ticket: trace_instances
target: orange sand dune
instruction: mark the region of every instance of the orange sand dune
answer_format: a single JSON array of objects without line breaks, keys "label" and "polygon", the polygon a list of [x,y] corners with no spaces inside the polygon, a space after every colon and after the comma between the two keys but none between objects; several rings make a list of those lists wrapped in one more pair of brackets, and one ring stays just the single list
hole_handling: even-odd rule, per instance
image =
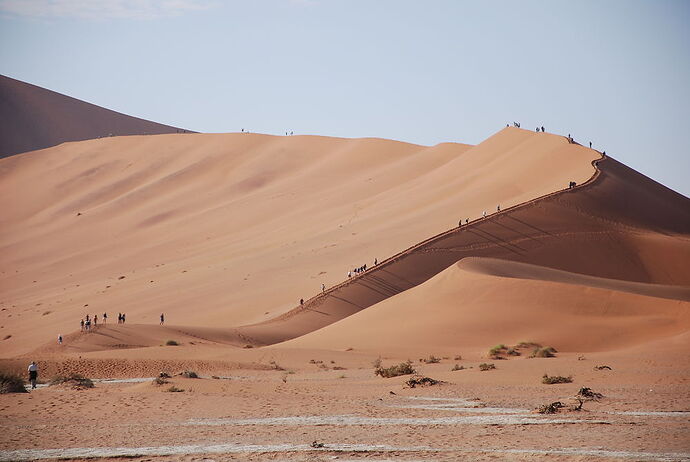
[{"label": "orange sand dune", "polygon": [[[519,204],[565,186],[571,179],[582,183],[594,174],[590,162],[598,157],[597,152],[570,144],[562,137],[508,128],[475,147],[449,143],[428,147],[377,139],[338,139],[309,136],[279,137],[251,134],[130,136],[78,142],[0,160],[0,253],[0,285],[2,289],[1,334],[12,336],[3,342],[3,355],[31,351],[32,346],[76,330],[84,314],[127,312],[129,323],[156,323],[161,311],[175,325],[224,327],[260,322],[281,315],[320,290],[321,283],[331,286],[344,280],[349,269],[392,255],[456,224],[461,217],[479,218],[482,211]],[[335,320],[353,311],[349,305],[339,316]]]},{"label": "orange sand dune", "polygon": [[185,130],[129,116],[69,97],[49,90],[0,75],[0,149],[0,157],[4,157],[57,145],[64,142],[90,139],[108,136],[142,134],[156,134],[186,132]]},{"label": "orange sand dune", "polygon": [[[306,303],[305,308],[298,308],[276,319],[240,329],[242,333],[260,344],[275,343],[305,334],[411,288],[435,275],[461,258],[475,256],[498,257],[562,270],[557,280],[654,296],[687,300],[690,281],[690,205],[688,199],[669,190],[608,157],[597,163],[599,171],[588,185],[533,201],[432,238],[385,262],[365,274]],[[515,269],[513,265],[499,270],[500,275]],[[519,272],[526,273],[526,267],[521,266]]]},{"label": "orange sand dune", "polygon": [[[251,134],[198,135],[110,138],[68,144],[0,161],[0,204],[6,212],[0,219],[2,309],[0,316],[4,355],[20,354],[75,329],[84,314],[127,312],[129,322],[155,324],[162,311],[173,325],[220,329],[219,343],[266,345],[305,335],[421,284],[466,256],[492,257],[592,276],[602,289],[685,298],[683,286],[690,285],[690,211],[688,200],[609,158],[554,135],[507,128],[477,146],[450,144],[426,147],[378,139],[337,139],[311,136],[279,137]],[[375,256],[381,263],[365,274],[347,281],[346,272],[367,262],[370,269]],[[346,281],[325,294],[310,298],[324,284],[329,287]],[[574,190],[563,190],[569,181],[588,182]],[[470,225],[457,228],[458,219],[472,218]],[[131,344],[157,344],[158,340],[132,340]],[[584,278],[559,274],[581,285]],[[300,298],[307,299],[304,307],[294,308]],[[434,342],[434,332],[419,340]],[[405,322],[417,323],[420,312]]]},{"label": "orange sand dune", "polygon": [[[645,296],[598,287],[613,286],[619,283],[573,274],[568,282],[559,282],[567,279],[562,271],[493,260],[473,259],[455,264],[423,284],[392,297],[336,323],[280,345],[291,348],[343,349],[348,348],[385,351],[413,350],[422,345],[428,349],[475,348],[481,344],[487,348],[498,343],[511,344],[528,341],[554,346],[560,351],[587,352],[617,349],[687,333],[690,329],[690,302]],[[517,278],[520,271],[528,272],[529,279]],[[497,276],[491,273],[511,273],[511,277]]]}]

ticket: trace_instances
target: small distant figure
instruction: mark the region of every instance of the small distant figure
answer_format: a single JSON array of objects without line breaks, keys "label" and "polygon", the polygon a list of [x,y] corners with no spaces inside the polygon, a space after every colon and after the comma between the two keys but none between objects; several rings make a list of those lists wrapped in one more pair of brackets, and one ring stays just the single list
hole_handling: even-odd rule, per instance
[{"label": "small distant figure", "polygon": [[81,327],[81,331],[83,332],[85,328],[85,323],[83,318],[82,318],[80,323]]},{"label": "small distant figure", "polygon": [[93,319],[94,327],[97,327],[98,317],[97,319],[97,314],[95,314]]},{"label": "small distant figure", "polygon": [[163,325],[164,323],[164,315],[162,312],[160,315],[160,325]]},{"label": "small distant figure", "polygon": [[574,181],[570,181],[569,184],[569,189],[571,189],[575,187],[576,186],[576,182]]},{"label": "small distant figure", "polygon": [[537,134],[539,132],[540,130],[540,129],[538,126],[536,129]]},{"label": "small distant figure", "polygon": [[108,313],[104,312],[102,317],[103,321],[103,324],[106,324],[107,322],[107,314]]},{"label": "small distant figure", "polygon": [[300,302],[300,306],[304,305],[304,301],[302,297],[299,302]]},{"label": "small distant figure", "polygon": [[592,143],[593,142],[589,141],[589,146],[590,150],[592,147]]},{"label": "small distant figure", "polygon": [[500,205],[501,204],[497,205],[497,212],[500,212],[501,210]]},{"label": "small distant figure", "polygon": [[61,345],[62,345],[63,339],[62,335],[60,333],[58,336],[58,344]]},{"label": "small distant figure", "polygon": [[288,132],[286,130],[285,135],[286,136],[288,136]]},{"label": "small distant figure", "polygon": [[125,315],[125,313],[122,313],[122,323],[124,324],[126,320]]},{"label": "small distant figure", "polygon": [[242,127],[241,132],[244,133],[244,129]]},{"label": "small distant figure", "polygon": [[377,258],[375,258],[374,262],[374,266],[376,266],[378,263]]},{"label": "small distant figure", "polygon": [[459,222],[458,226],[459,228],[462,224],[462,218]]},{"label": "small distant figure", "polygon": [[293,131],[290,131],[290,136],[292,136],[293,135]]},{"label": "small distant figure", "polygon": [[38,376],[38,367],[37,365],[33,360],[30,365],[28,367],[29,377],[29,381],[31,384],[31,388],[34,389],[36,388],[36,384]]},{"label": "small distant figure", "polygon": [[485,212],[484,210],[482,215],[484,219],[485,218],[487,214],[486,210]]},{"label": "small distant figure", "polygon": [[321,285],[322,293],[325,292],[325,284],[322,283]]},{"label": "small distant figure", "polygon": [[603,151],[602,154],[604,156],[606,156],[606,151]]},{"label": "small distant figure", "polygon": [[545,130],[544,126],[541,126],[541,132],[544,133],[545,131]]},{"label": "small distant figure", "polygon": [[351,278],[352,274],[352,272],[350,271],[348,271],[347,276],[349,278]]},{"label": "small distant figure", "polygon": [[469,222],[469,218],[466,218],[465,220],[465,224],[468,224]]}]

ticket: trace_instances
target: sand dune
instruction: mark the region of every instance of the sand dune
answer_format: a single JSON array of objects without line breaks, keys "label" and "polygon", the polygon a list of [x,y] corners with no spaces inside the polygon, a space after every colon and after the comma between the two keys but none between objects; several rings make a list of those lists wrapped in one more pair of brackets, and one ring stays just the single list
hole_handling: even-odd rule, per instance
[{"label": "sand dune", "polygon": [[[239,329],[258,343],[274,343],[303,335],[342,317],[344,313],[352,314],[420,284],[462,258],[475,256],[494,257],[533,264],[544,268],[510,265],[492,269],[501,275],[509,275],[518,268],[519,277],[537,278],[547,267],[562,270],[550,273],[547,279],[673,299],[687,300],[690,275],[686,262],[690,260],[690,209],[687,199],[663,187],[612,159],[597,162],[599,171],[590,184],[527,203],[475,223],[434,237],[383,263],[364,275],[308,302],[304,308],[298,308],[277,319]],[[419,341],[434,341],[435,332],[431,331]],[[418,319],[413,317],[408,319],[413,326]],[[521,295],[527,301],[529,291]],[[354,337],[359,330],[353,327]]]},{"label": "sand dune", "polygon": [[[676,336],[690,330],[690,301],[645,296],[612,289],[616,287],[632,288],[627,283],[565,273],[557,270],[497,260],[472,259],[468,262],[461,261],[422,284],[392,297],[334,324],[280,345],[291,348],[345,349],[350,348],[387,352],[411,350],[423,344],[427,349],[474,348],[480,345],[511,344],[527,341],[556,346],[561,351],[581,352],[602,351],[633,346],[658,339]],[[675,294],[678,288],[653,288],[666,296],[665,289]],[[517,276],[522,271],[527,272],[528,279]],[[686,287],[681,295],[687,297],[688,291]]]},{"label": "sand dune", "polygon": [[76,141],[109,136],[156,134],[186,132],[185,130],[129,116],[69,97],[49,90],[0,75],[0,149],[0,158],[16,154],[45,148],[69,141]]},{"label": "sand dune", "polygon": [[321,288],[343,282],[349,269],[384,258],[454,226],[463,217],[479,218],[482,211],[519,204],[561,188],[571,180],[584,182],[595,172],[590,163],[598,153],[569,143],[562,137],[507,128],[477,146],[449,144],[427,147],[376,139],[350,140],[308,136],[280,137],[252,134],[130,136],[71,143],[0,161],[0,204],[5,212],[0,219],[1,285],[3,293],[3,332],[13,336],[2,344],[7,353],[27,351],[37,341],[76,330],[83,314],[126,312],[131,323],[156,323],[161,311],[176,325],[230,327],[264,321],[285,313]]},{"label": "sand dune", "polygon": [[[254,134],[176,135],[114,137],[67,144],[0,161],[0,228],[2,315],[3,350],[9,355],[30,351],[61,333],[75,332],[83,314],[126,312],[131,323],[157,324],[158,315],[164,311],[170,323],[195,329],[213,326],[219,343],[257,346],[277,343],[312,332],[423,283],[465,257],[490,257],[533,265],[533,278],[550,269],[550,281],[611,291],[618,301],[634,294],[687,300],[690,223],[688,200],[619,163],[556,135],[506,128],[477,146],[445,143],[431,148],[378,139],[339,139],[311,136],[278,137]],[[365,263],[371,267],[375,257],[381,263],[365,274],[347,281],[346,272]],[[462,276],[494,281],[497,277],[465,269]],[[156,345],[160,338],[130,340],[129,345]],[[502,265],[496,274],[507,276],[517,267]],[[585,186],[565,191],[569,180]],[[471,218],[470,226],[456,227],[462,218]],[[334,288],[319,296],[321,283]],[[407,322],[414,325],[419,320],[411,313]],[[435,332],[429,331],[427,340],[435,341]],[[520,267],[519,278],[531,272]]]}]

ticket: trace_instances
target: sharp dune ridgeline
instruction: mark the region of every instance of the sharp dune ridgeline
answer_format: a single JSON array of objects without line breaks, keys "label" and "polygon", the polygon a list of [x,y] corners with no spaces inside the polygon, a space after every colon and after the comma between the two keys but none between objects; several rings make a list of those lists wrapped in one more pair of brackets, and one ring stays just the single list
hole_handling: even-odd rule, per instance
[{"label": "sharp dune ridgeline", "polygon": [[[315,136],[281,137],[257,134],[172,134],[119,136],[73,142],[0,159],[0,268],[2,356],[9,357],[30,353],[157,356],[173,350],[158,347],[169,337],[205,345],[205,355],[218,356],[211,348],[257,347],[326,349],[483,348],[496,343],[532,340],[568,351],[594,351],[633,347],[652,341],[685,338],[690,327],[690,201],[611,158],[552,134],[537,133],[510,127],[475,146],[449,143],[428,147],[381,139],[344,139]],[[108,312],[109,326],[88,337],[78,332],[81,317]],[[348,279],[347,272],[366,263],[368,271]],[[115,323],[118,311],[128,314],[126,327]],[[59,332],[68,340],[58,351],[54,339]],[[46,121],[41,133],[59,129]],[[161,312],[166,314],[166,326],[157,326]]]},{"label": "sharp dune ridgeline", "polygon": [[33,85],[0,75],[0,153],[0,158],[57,145],[64,142],[78,141],[109,136],[138,135],[189,132],[183,129],[157,123],[123,114]]}]

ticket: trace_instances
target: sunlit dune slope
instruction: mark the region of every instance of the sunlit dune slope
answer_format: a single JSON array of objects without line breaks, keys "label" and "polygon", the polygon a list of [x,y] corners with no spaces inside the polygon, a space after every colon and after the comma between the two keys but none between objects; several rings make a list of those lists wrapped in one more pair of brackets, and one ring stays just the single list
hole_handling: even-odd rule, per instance
[{"label": "sunlit dune slope", "polygon": [[418,286],[388,299],[336,323],[280,345],[292,348],[344,349],[349,348],[385,351],[424,348],[459,349],[488,347],[501,343],[514,345],[523,341],[552,345],[563,351],[588,352],[621,348],[682,334],[690,329],[690,288],[648,287],[659,295],[681,295],[686,299],[659,298],[631,293],[629,283],[565,273],[548,268],[492,259],[480,259],[463,260]]},{"label": "sunlit dune slope", "polygon": [[[507,128],[477,146],[450,144],[426,147],[378,139],[339,139],[311,136],[277,137],[254,134],[130,136],[68,143],[53,148],[0,160],[0,241],[1,335],[12,335],[2,343],[4,356],[32,350],[35,344],[53,340],[58,333],[74,332],[84,314],[126,312],[130,323],[155,323],[163,311],[171,324],[227,328],[276,318],[318,292],[322,283],[329,286],[343,282],[349,269],[381,260],[456,225],[461,218],[478,219],[484,209],[491,214],[499,203],[504,209],[563,188],[572,180],[582,184],[595,173],[591,163],[599,154],[568,142],[562,137]],[[365,295],[359,306],[335,306],[316,318],[302,318],[298,326],[278,326],[279,333],[257,337],[233,330],[237,342],[271,343],[324,325],[380,300]],[[433,275],[412,265],[395,274],[410,282],[382,295],[393,294]],[[467,249],[503,249],[478,234]],[[454,249],[436,273],[463,256]]]},{"label": "sunlit dune slope", "polygon": [[0,152],[0,157],[7,156],[57,145],[64,142],[90,139],[114,135],[155,134],[183,132],[184,130],[119,113],[36,86],[0,75]]}]

